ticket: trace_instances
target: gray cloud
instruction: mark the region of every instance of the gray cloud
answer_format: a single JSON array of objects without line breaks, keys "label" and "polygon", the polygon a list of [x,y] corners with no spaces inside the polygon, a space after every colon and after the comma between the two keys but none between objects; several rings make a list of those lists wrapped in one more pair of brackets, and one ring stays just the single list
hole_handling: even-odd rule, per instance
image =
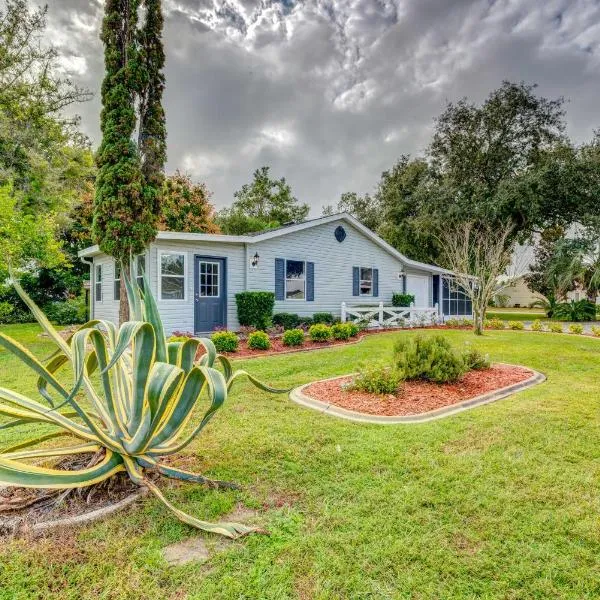
[{"label": "gray cloud", "polygon": [[[343,191],[371,191],[382,172],[404,153],[421,153],[428,143],[434,117],[442,111],[445,102],[467,96],[479,102],[504,79],[537,82],[542,95],[568,98],[568,131],[578,142],[589,138],[599,123],[597,104],[600,88],[600,4],[595,0],[303,0],[165,0],[168,91],[166,97],[169,138],[169,169],[182,168],[208,184],[219,207],[231,203],[233,192],[249,179],[254,168],[269,163],[277,176],[286,175],[298,197],[312,205],[317,214],[322,204],[335,203]],[[64,67],[74,79],[96,92],[96,100],[80,108],[83,128],[98,143],[99,91],[103,69],[99,35],[103,1],[50,0],[51,39],[61,48]]]}]

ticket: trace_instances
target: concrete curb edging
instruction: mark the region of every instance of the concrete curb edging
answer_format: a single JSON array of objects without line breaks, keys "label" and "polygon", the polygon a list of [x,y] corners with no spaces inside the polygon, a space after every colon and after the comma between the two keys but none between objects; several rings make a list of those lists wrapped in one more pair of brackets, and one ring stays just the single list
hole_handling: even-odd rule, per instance
[{"label": "concrete curb edging", "polygon": [[[545,375],[528,367],[522,367],[532,372],[531,377],[521,382],[504,387],[461,402],[424,413],[415,415],[391,416],[383,416],[371,415],[348,410],[329,403],[314,399],[305,394],[304,390],[315,382],[308,383],[293,389],[290,393],[290,399],[299,405],[316,410],[324,414],[360,423],[385,424],[389,425],[398,424],[410,424],[423,423],[447,417],[476,407],[494,402],[544,382],[547,379]],[[331,381],[348,377],[348,375],[343,375],[321,380],[325,381]]]}]

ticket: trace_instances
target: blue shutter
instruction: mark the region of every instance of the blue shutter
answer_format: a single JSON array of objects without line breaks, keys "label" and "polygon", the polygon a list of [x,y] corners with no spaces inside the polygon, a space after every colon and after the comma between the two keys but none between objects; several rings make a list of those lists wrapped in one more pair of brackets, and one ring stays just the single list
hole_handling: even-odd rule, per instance
[{"label": "blue shutter", "polygon": [[275,297],[276,301],[285,301],[285,259],[275,259]]},{"label": "blue shutter", "polygon": [[379,294],[379,270],[377,269],[373,269],[373,296],[378,298]]},{"label": "blue shutter", "polygon": [[306,277],[306,300],[312,303],[315,299],[315,279],[314,275],[315,271],[315,266],[313,262],[307,262],[306,265],[307,270]]},{"label": "blue shutter", "polygon": [[360,296],[360,268],[358,267],[353,267],[353,296]]}]

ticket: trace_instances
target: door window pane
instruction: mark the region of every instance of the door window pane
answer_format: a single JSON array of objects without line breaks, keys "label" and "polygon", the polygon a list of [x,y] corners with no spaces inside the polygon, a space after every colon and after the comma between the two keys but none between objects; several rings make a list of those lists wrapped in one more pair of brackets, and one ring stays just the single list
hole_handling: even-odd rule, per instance
[{"label": "door window pane", "polygon": [[120,301],[121,276],[121,267],[119,263],[115,262],[114,283],[114,301]]},{"label": "door window pane", "polygon": [[95,300],[98,302],[102,302],[102,279],[103,269],[101,264],[96,266],[95,289]]},{"label": "door window pane", "polygon": [[200,262],[199,267],[200,285],[199,285],[201,297],[209,297],[216,298],[220,297],[220,263],[212,262]]},{"label": "door window pane", "polygon": [[286,263],[286,300],[305,300],[305,262],[288,260]]},{"label": "door window pane", "polygon": [[146,272],[146,260],[145,255],[138,255],[136,258],[135,269],[136,267],[136,280],[138,285],[140,289],[144,290],[144,275]]}]

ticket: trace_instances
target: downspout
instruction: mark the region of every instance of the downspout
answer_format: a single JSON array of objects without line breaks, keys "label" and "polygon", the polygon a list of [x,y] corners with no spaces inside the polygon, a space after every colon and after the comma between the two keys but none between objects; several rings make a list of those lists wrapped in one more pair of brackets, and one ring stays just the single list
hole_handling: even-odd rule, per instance
[{"label": "downspout", "polygon": [[95,287],[93,279],[94,278],[93,259],[87,259],[84,257],[80,257],[81,262],[87,265],[90,269],[90,279],[89,302],[89,320],[93,320],[94,316],[94,295]]}]

